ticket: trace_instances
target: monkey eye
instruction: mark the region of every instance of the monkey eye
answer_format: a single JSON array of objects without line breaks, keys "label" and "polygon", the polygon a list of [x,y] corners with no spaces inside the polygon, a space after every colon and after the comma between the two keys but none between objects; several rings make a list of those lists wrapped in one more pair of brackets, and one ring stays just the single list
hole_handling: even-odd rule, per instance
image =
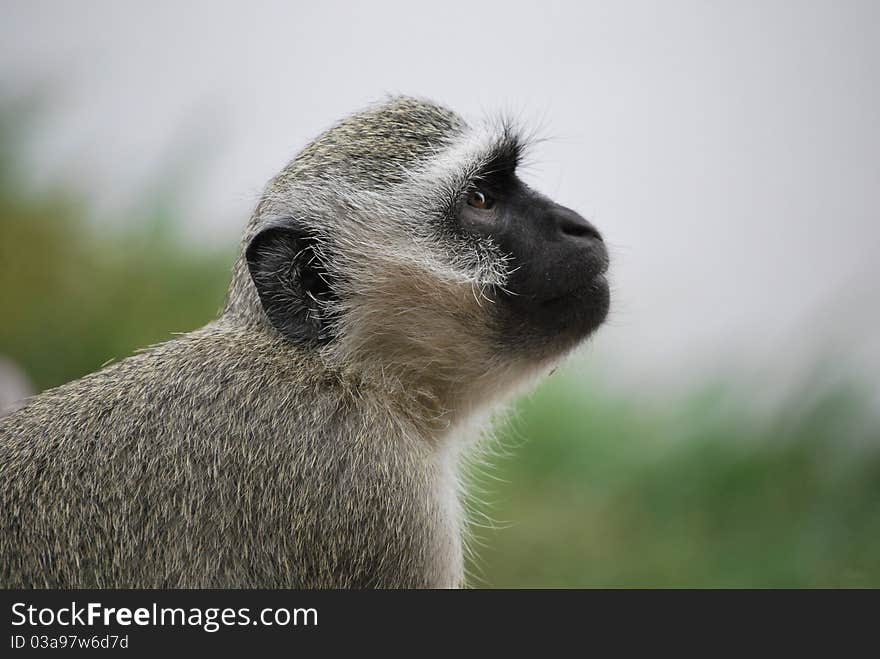
[{"label": "monkey eye", "polygon": [[481,210],[486,210],[490,209],[494,206],[495,200],[490,196],[478,188],[473,188],[468,193],[466,201],[467,201],[468,205]]}]

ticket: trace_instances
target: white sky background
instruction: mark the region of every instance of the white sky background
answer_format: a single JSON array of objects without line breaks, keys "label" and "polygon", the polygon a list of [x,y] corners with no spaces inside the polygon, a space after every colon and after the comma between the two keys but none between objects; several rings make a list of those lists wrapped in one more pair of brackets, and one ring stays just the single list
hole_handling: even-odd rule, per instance
[{"label": "white sky background", "polygon": [[195,151],[197,178],[183,186],[188,235],[197,240],[235,240],[264,182],[313,136],[345,114],[392,92],[432,97],[469,117],[503,109],[535,123],[550,140],[538,145],[524,177],[530,184],[593,219],[612,247],[614,294],[612,318],[584,354],[623,386],[647,389],[681,383],[732,365],[761,377],[790,377],[821,351],[847,357],[880,385],[880,2],[456,2],[312,3],[282,2],[0,2],[0,90],[48,82],[59,91],[56,111],[42,129],[31,167],[38,178],[63,178],[88,191],[102,210],[124,208],[178,153]]}]

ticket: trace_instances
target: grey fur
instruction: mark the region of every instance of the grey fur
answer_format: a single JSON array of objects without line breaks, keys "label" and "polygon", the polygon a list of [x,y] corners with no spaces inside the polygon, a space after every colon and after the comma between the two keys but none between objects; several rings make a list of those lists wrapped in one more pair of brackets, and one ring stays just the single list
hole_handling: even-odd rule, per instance
[{"label": "grey fur", "polygon": [[[547,368],[559,354],[533,354],[515,360],[493,345],[487,288],[505,285],[506,259],[490,242],[446,240],[439,221],[474,173],[498,151],[522,146],[504,123],[471,127],[455,114],[429,102],[396,97],[345,120],[312,142],[268,185],[247,228],[224,311],[213,323],[36,397],[0,422],[0,587],[453,587],[463,585],[462,532],[458,479],[464,434],[515,386]],[[256,234],[287,217],[308,230],[341,293],[318,310],[336,339],[310,346],[284,339],[264,313],[244,253]]]}]

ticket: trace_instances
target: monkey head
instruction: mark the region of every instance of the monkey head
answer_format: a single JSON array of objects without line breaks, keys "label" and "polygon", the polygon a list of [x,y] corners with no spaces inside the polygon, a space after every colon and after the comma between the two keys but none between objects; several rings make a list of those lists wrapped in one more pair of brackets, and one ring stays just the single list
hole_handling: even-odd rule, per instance
[{"label": "monkey head", "polygon": [[580,215],[527,187],[515,173],[527,142],[505,121],[472,126],[446,108],[412,98],[396,98],[345,119],[309,144],[267,187],[246,232],[225,314],[254,324],[344,370],[428,391],[448,405],[451,390],[478,397],[482,389],[499,388],[551,364],[602,324],[609,306],[607,250],[597,229]]}]

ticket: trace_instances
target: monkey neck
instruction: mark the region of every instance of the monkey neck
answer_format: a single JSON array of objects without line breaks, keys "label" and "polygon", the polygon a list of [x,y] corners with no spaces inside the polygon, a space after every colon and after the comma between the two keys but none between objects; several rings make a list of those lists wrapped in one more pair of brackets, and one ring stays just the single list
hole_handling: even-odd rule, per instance
[{"label": "monkey neck", "polygon": [[[239,365],[248,361],[247,372],[260,381],[283,384],[288,391],[305,390],[312,404],[326,411],[339,407],[370,408],[374,419],[385,418],[393,422],[392,427],[407,435],[421,437],[430,444],[444,444],[467,433],[486,419],[491,408],[509,393],[501,381],[508,382],[512,379],[501,375],[491,383],[486,374],[474,373],[472,378],[453,377],[448,369],[430,367],[429,363],[411,359],[406,367],[385,363],[365,353],[344,356],[333,349],[323,351],[301,347],[282,337],[268,322],[262,323],[255,317],[238,313],[225,313],[218,319],[193,336],[197,340],[201,334],[224,342],[224,347],[238,351],[229,358]],[[254,384],[247,389],[259,390],[262,385]]]},{"label": "monkey neck", "polygon": [[551,364],[486,363],[479,360],[448,362],[411,353],[409,359],[394,363],[383,362],[378,355],[373,360],[365,353],[361,353],[356,360],[341,361],[340,376],[356,390],[372,392],[382,400],[395,402],[396,412],[400,412],[427,435],[435,438],[458,437],[462,428],[473,430],[486,422],[492,413],[529,386],[549,368]]}]

